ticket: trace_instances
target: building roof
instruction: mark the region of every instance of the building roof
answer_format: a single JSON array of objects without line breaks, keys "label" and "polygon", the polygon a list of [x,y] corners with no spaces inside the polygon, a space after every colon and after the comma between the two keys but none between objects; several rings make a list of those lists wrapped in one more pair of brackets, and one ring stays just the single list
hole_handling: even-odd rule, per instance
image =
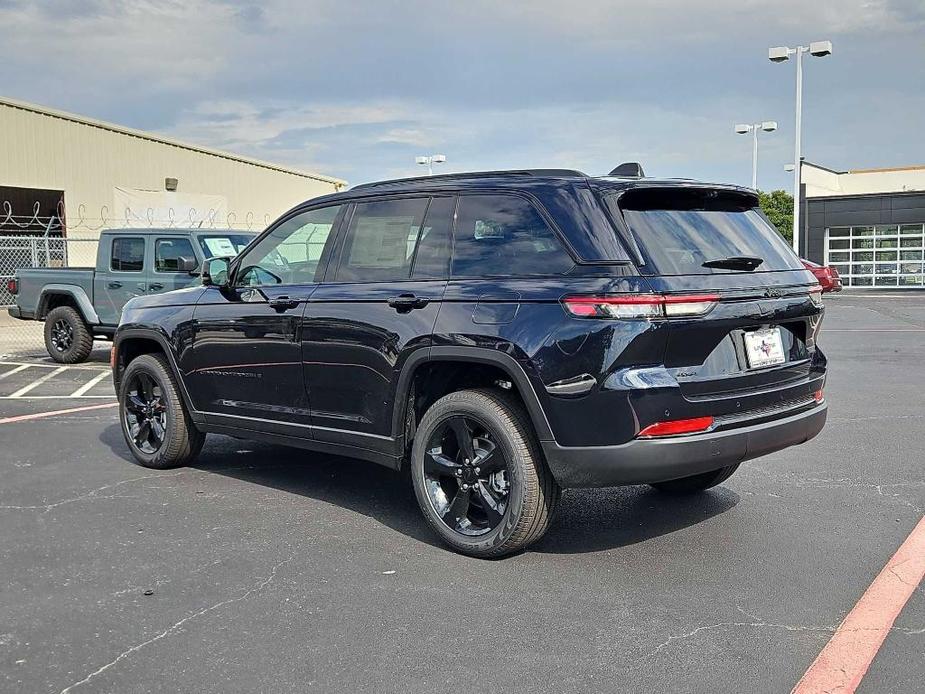
[{"label": "building roof", "polygon": [[886,194],[919,193],[925,189],[925,165],[919,165],[862,169],[839,171],[804,160],[801,178],[806,187],[806,198]]},{"label": "building roof", "polygon": [[138,138],[203,154],[239,162],[288,174],[321,181],[340,186],[347,186],[345,180],[316,173],[283,166],[277,164],[224,151],[204,147],[143,131],[58,110],[5,97],[0,97],[0,105],[22,110],[50,117],[57,118],[124,135]]}]

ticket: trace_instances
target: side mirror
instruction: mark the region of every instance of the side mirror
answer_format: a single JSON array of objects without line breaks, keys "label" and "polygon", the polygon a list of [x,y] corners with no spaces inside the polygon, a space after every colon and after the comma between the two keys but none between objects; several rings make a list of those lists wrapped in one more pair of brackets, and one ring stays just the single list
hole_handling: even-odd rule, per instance
[{"label": "side mirror", "polygon": [[223,286],[227,284],[228,280],[229,258],[225,257],[214,257],[206,260],[203,265],[201,276],[202,284],[206,286]]},{"label": "side mirror", "polygon": [[178,272],[185,272],[191,274],[198,274],[199,266],[194,258],[187,256],[179,256],[177,259]]}]

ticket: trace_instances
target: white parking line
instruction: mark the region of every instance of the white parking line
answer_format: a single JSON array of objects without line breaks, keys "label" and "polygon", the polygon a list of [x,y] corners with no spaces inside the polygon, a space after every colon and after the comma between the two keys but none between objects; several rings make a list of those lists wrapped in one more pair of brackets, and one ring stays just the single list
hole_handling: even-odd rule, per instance
[{"label": "white parking line", "polygon": [[81,397],[98,383],[109,375],[109,371],[103,371],[75,391],[68,397],[75,398]]},{"label": "white parking line", "polygon": [[8,396],[11,399],[16,399],[21,397],[36,387],[65,371],[69,368],[65,366],[62,366],[46,374]]},{"label": "white parking line", "polygon": [[4,373],[0,375],[0,380],[4,379],[7,377],[22,371],[30,367],[30,364],[22,364],[17,366],[11,370]]}]

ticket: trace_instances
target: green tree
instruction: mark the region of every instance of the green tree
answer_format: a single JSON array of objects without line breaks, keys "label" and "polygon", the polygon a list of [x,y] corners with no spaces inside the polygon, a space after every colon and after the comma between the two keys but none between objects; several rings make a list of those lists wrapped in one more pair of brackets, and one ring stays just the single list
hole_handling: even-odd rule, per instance
[{"label": "green tree", "polygon": [[793,196],[785,190],[776,190],[769,192],[759,191],[759,199],[761,209],[783,237],[790,243],[792,242],[793,208]]}]

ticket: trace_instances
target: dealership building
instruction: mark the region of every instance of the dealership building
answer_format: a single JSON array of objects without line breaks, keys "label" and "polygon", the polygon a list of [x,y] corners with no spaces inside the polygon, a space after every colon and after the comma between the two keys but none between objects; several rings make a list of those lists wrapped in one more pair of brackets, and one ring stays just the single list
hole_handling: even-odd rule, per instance
[{"label": "dealership building", "polygon": [[801,238],[801,255],[816,262],[834,266],[848,287],[903,288],[925,288],[925,166],[838,171],[804,161],[801,172],[803,187],[801,199],[803,227]]}]

